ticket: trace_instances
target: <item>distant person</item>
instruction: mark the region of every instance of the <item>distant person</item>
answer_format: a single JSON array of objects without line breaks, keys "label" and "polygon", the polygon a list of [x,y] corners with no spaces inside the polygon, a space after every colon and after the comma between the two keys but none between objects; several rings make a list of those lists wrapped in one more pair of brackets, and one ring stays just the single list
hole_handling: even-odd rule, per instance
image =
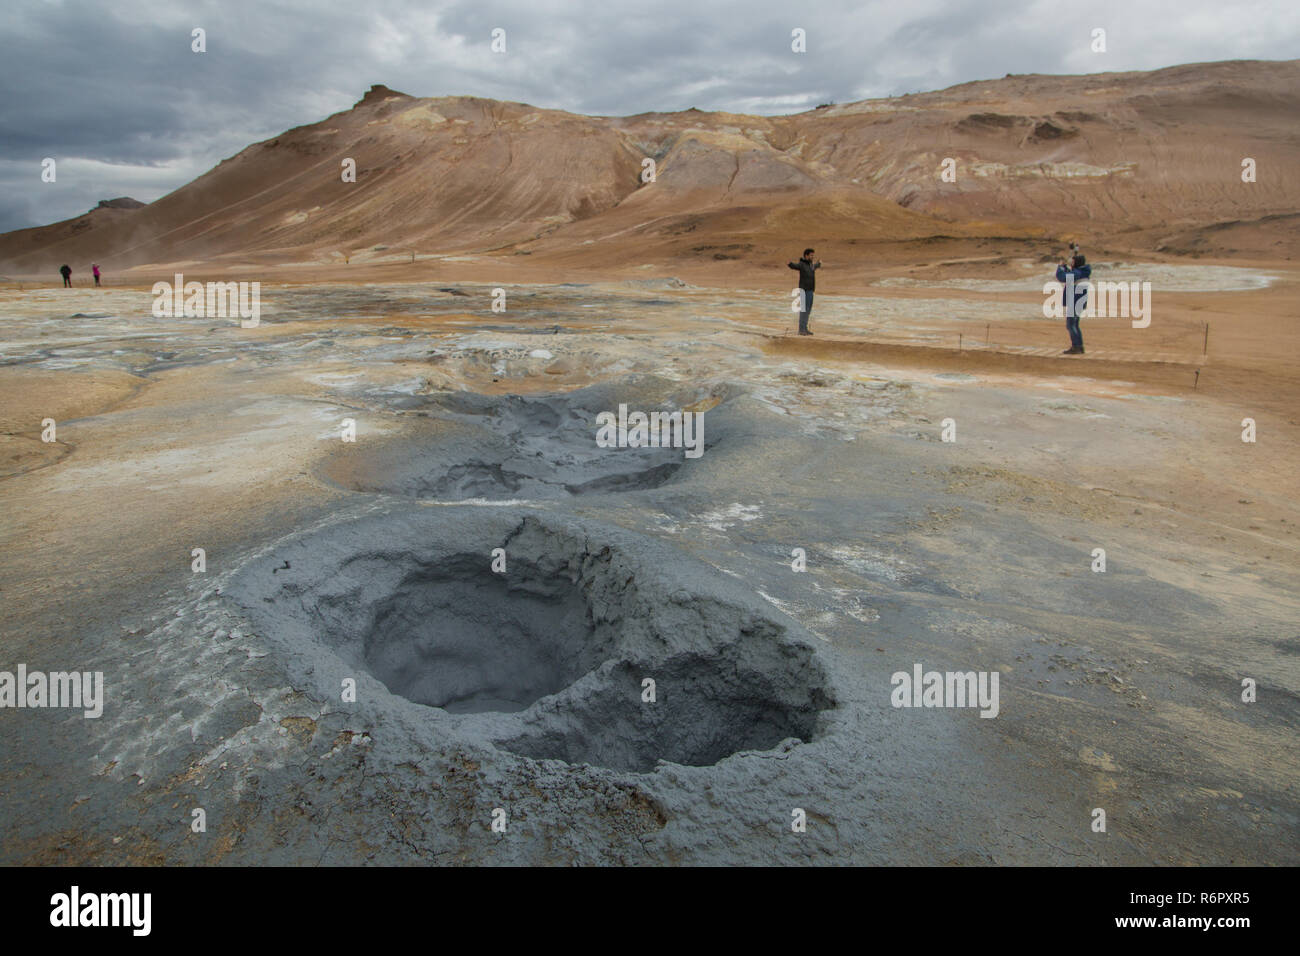
[{"label": "distant person", "polygon": [[1071,345],[1061,354],[1085,354],[1079,322],[1081,313],[1087,308],[1088,287],[1082,283],[1090,278],[1091,269],[1082,253],[1076,253],[1070,261],[1069,266],[1064,260],[1059,264],[1056,273],[1056,280],[1063,283],[1062,301],[1066,317],[1066,323]]},{"label": "distant person", "polygon": [[814,249],[810,248],[804,250],[802,257],[796,262],[789,262],[787,266],[800,272],[799,287],[802,292],[802,309],[799,314],[799,326],[798,335],[813,335],[808,326],[814,297],[815,285],[815,271],[822,266],[821,260],[813,262]]},{"label": "distant person", "polygon": [[59,270],[63,278],[63,283],[64,287],[71,287],[71,273],[72,271],[69,265],[65,264]]},{"label": "distant person", "polygon": [[95,286],[99,288],[100,284],[101,273],[97,264],[92,264],[92,270]]}]

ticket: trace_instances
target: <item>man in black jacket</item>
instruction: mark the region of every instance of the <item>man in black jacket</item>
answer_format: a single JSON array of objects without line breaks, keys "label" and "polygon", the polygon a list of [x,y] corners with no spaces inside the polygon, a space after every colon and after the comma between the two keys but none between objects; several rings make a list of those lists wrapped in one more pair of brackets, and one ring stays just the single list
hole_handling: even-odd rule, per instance
[{"label": "man in black jacket", "polygon": [[821,267],[822,263],[813,261],[814,250],[810,248],[804,250],[802,257],[798,262],[789,262],[787,266],[800,272],[799,285],[801,292],[801,309],[799,313],[799,335],[810,335],[814,334],[808,329],[809,317],[813,302],[815,286],[815,270]]}]

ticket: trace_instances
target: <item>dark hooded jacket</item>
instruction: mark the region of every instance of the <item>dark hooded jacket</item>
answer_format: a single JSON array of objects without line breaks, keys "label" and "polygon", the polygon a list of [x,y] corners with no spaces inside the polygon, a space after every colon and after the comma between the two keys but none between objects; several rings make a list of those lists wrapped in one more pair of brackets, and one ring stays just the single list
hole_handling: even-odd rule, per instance
[{"label": "dark hooded jacket", "polygon": [[794,269],[800,272],[799,287],[806,291],[815,291],[815,270],[820,267],[820,261],[814,262],[808,262],[802,258],[796,261],[788,263],[789,268]]},{"label": "dark hooded jacket", "polygon": [[[1063,266],[1058,266],[1056,273],[1056,281],[1063,283],[1062,303],[1067,316],[1079,316],[1086,307],[1086,300],[1089,288],[1083,283],[1091,277],[1091,265],[1085,264],[1068,270]],[[1073,293],[1073,312],[1070,300],[1071,289]]]}]

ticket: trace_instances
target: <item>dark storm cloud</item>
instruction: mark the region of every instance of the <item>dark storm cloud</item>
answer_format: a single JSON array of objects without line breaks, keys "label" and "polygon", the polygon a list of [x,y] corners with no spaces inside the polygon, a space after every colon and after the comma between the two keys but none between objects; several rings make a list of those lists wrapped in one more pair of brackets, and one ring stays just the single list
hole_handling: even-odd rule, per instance
[{"label": "dark storm cloud", "polygon": [[[116,195],[155,200],[249,144],[349,107],[375,82],[419,96],[471,94],[581,112],[616,115],[691,107],[760,113],[796,112],[823,103],[897,94],[1015,73],[1062,73],[1155,68],[1175,63],[1234,58],[1282,59],[1297,56],[1300,16],[1291,2],[1183,3],[1174,8],[1159,0],[1105,0],[1087,5],[1021,0],[994,3],[833,0],[811,3],[576,0],[428,2],[421,0],[359,0],[186,2],[182,0],[9,0],[0,10],[0,231],[67,218]],[[1107,29],[1108,53],[1099,56],[1088,48],[1093,27]],[[59,161],[57,183],[41,183],[40,162],[46,155]],[[488,47],[493,27],[506,29],[507,54],[493,54]],[[207,53],[192,53],[190,33],[197,26],[207,30]],[[808,53],[791,52],[791,29],[806,30]]]}]

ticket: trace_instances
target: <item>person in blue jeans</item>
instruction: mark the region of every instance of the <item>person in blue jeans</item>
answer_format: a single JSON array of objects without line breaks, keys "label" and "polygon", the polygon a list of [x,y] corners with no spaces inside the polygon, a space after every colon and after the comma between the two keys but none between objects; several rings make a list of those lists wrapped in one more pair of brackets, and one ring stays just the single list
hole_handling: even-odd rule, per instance
[{"label": "person in blue jeans", "polygon": [[799,288],[801,292],[801,303],[802,307],[799,313],[799,326],[798,335],[813,335],[808,326],[814,296],[815,284],[815,272],[823,264],[819,261],[813,262],[814,249],[809,248],[804,250],[802,257],[796,262],[789,262],[787,266],[800,272],[799,281]]},{"label": "person in blue jeans", "polygon": [[1091,276],[1091,266],[1087,264],[1083,254],[1076,252],[1069,266],[1064,262],[1060,263],[1056,271],[1056,281],[1063,283],[1062,302],[1066,317],[1066,324],[1071,344],[1062,354],[1073,355],[1085,353],[1079,322],[1081,313],[1087,308],[1088,286],[1084,284]]}]

